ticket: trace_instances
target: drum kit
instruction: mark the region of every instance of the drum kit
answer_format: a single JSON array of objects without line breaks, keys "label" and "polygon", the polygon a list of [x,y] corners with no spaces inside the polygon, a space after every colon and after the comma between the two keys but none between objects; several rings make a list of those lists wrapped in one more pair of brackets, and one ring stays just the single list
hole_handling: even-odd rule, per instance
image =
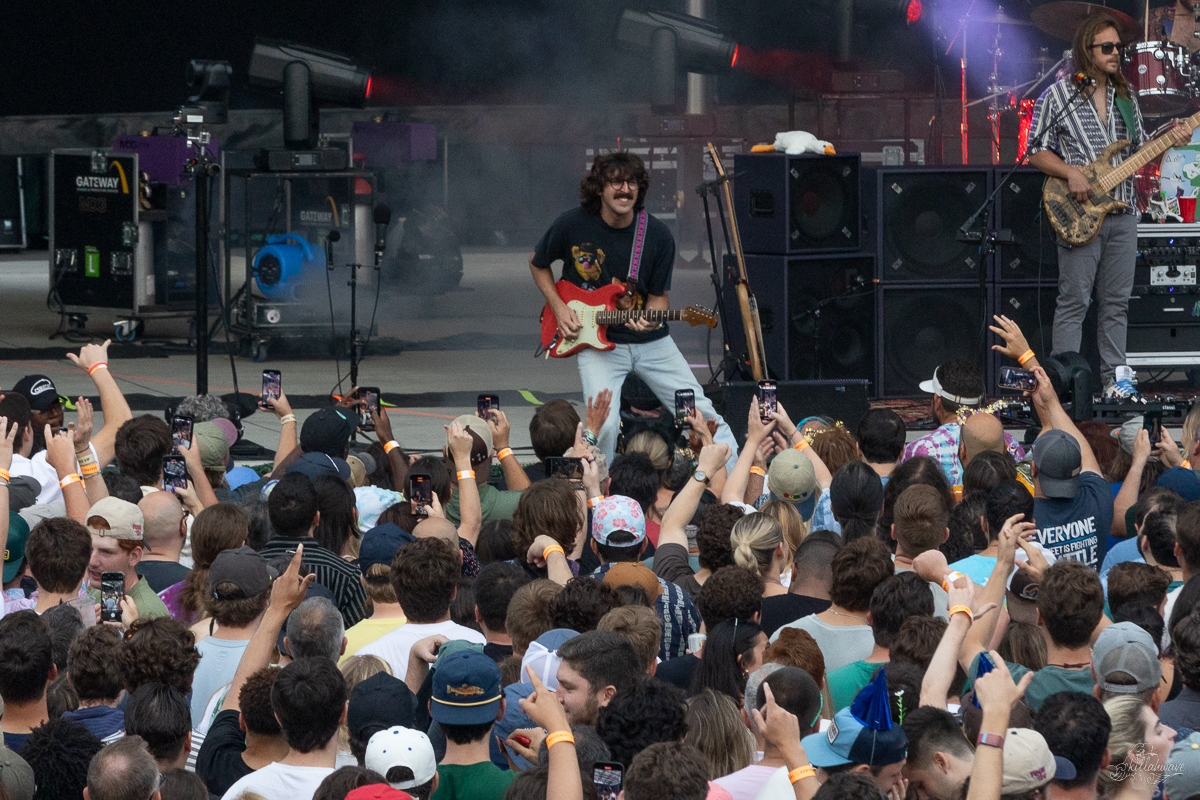
[{"label": "drum kit", "polygon": [[[1123,0],[1106,0],[1100,3],[1077,0],[1051,0],[1032,7],[1027,19],[999,9],[973,14],[978,3],[974,1],[960,25],[962,56],[962,135],[964,163],[967,163],[967,108],[987,103],[991,134],[992,163],[999,163],[1001,116],[1013,112],[1019,116],[1018,159],[1022,161],[1035,100],[1050,82],[1062,79],[1074,70],[1070,48],[1055,62],[1050,47],[1041,47],[1039,55],[1027,60],[1037,73],[1029,80],[1013,86],[1001,86],[1002,43],[1005,37],[1029,40],[1028,29],[1036,29],[1056,39],[1071,41],[1077,28],[1091,15],[1105,13],[1117,21],[1123,40],[1135,42],[1125,48],[1123,72],[1137,101],[1149,131],[1157,127],[1148,138],[1155,138],[1174,124],[1173,120],[1194,113],[1200,106],[1200,47],[1199,0],[1195,11],[1184,7],[1183,0],[1167,0],[1174,7],[1170,38],[1163,38],[1158,18],[1171,13],[1153,0],[1147,1],[1141,23],[1128,13],[1104,3]],[[968,103],[966,76],[966,31],[969,26],[995,28],[991,50],[992,66],[986,95]],[[1139,201],[1144,212],[1159,193],[1159,158],[1142,169],[1137,178]],[[947,54],[960,39],[957,35],[951,42]],[[1171,149],[1163,157],[1171,159]]]}]

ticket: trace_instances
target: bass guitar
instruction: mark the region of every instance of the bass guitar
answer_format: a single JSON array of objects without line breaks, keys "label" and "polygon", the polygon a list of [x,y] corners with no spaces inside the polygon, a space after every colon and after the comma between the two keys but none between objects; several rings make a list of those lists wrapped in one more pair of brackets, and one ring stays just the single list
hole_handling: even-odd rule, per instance
[{"label": "bass guitar", "polygon": [[[1105,218],[1111,212],[1129,208],[1128,204],[1113,198],[1109,193],[1142,167],[1166,151],[1172,145],[1169,132],[1146,144],[1122,163],[1114,167],[1110,164],[1115,155],[1130,145],[1130,140],[1121,140],[1108,145],[1096,160],[1080,168],[1091,187],[1091,197],[1082,205],[1070,191],[1066,179],[1048,176],[1043,191],[1043,204],[1053,229],[1063,241],[1072,246],[1085,245],[1097,236]],[[1180,124],[1190,130],[1200,124],[1200,111]]]},{"label": "bass guitar", "polygon": [[576,338],[564,339],[559,335],[557,318],[548,303],[541,313],[541,345],[547,355],[558,358],[569,357],[586,347],[604,351],[616,347],[607,339],[607,326],[621,324],[634,319],[644,319],[654,322],[683,321],[693,326],[704,325],[709,328],[716,327],[717,319],[713,312],[700,307],[688,307],[682,310],[632,309],[619,311],[616,300],[627,293],[623,284],[614,284],[594,290],[585,290],[566,280],[556,282],[557,295],[576,313],[582,327]]}]

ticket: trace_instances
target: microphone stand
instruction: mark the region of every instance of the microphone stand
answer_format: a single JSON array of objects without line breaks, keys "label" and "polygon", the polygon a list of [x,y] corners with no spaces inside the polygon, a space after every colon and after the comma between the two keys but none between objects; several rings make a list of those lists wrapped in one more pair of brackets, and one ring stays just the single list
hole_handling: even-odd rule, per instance
[{"label": "microphone stand", "polygon": [[790,320],[792,324],[798,323],[810,316],[814,317],[812,339],[813,362],[816,372],[815,379],[823,380],[823,365],[820,357],[822,336],[821,327],[821,313],[824,308],[840,300],[851,297],[863,297],[875,293],[878,287],[873,284],[869,289],[865,280],[860,279],[861,282],[857,282],[846,290],[838,294],[819,301],[811,308],[791,316]]},{"label": "microphone stand", "polygon": [[[722,359],[709,378],[709,383],[715,382],[718,375],[723,375],[726,382],[738,378],[740,370],[738,359],[733,356],[730,345],[728,318],[722,288],[722,278],[716,255],[708,197],[710,191],[716,199],[719,211],[721,208],[718,187],[724,181],[719,178],[715,180],[701,182],[695,190],[702,200],[708,240],[710,250],[711,270],[710,278],[715,292],[716,306],[721,328],[723,351]],[[721,222],[727,249],[729,248],[729,240],[723,212],[721,212]]]}]

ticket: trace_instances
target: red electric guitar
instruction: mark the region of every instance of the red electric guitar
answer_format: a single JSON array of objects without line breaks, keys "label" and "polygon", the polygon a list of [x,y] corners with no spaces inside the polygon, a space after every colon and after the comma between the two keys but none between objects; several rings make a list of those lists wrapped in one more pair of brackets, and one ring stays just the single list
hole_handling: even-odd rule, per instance
[{"label": "red electric guitar", "polygon": [[555,284],[559,297],[571,308],[575,310],[582,327],[576,338],[563,340],[559,335],[556,316],[548,304],[541,314],[542,329],[541,344],[547,355],[559,358],[571,356],[584,347],[591,347],[598,350],[611,350],[616,346],[608,340],[606,333],[607,326],[621,324],[633,319],[641,318],[656,322],[684,321],[693,326],[701,324],[713,329],[717,323],[717,318],[711,311],[698,307],[688,307],[682,310],[617,310],[617,298],[626,294],[626,287],[618,283],[595,290],[585,290],[566,280],[561,280]]}]

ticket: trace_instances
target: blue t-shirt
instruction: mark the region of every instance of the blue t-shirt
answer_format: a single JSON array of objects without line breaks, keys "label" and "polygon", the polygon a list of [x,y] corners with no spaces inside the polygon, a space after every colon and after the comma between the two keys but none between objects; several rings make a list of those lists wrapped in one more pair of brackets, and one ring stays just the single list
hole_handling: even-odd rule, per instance
[{"label": "blue t-shirt", "polygon": [[10,750],[19,755],[31,734],[22,734],[3,732],[4,745]]},{"label": "blue t-shirt", "polygon": [[1104,549],[1112,524],[1114,509],[1111,487],[1099,474],[1084,471],[1080,476],[1077,490],[1072,498],[1035,498],[1034,517],[1038,525],[1038,542],[1060,559],[1065,558],[1080,561],[1099,571],[1104,555]]},{"label": "blue t-shirt", "polygon": [[74,721],[82,725],[98,738],[102,740],[124,730],[124,712],[118,708],[106,706],[94,706],[65,712],[62,718]]},{"label": "blue t-shirt", "polygon": [[973,555],[949,565],[951,570],[957,571],[971,578],[974,583],[980,586],[986,585],[995,567],[997,558],[978,555]]},{"label": "blue t-shirt", "polygon": [[[816,501],[814,512],[809,527],[809,531],[822,530],[829,530],[836,533],[841,534],[841,527],[832,514],[831,505],[831,494],[830,490],[824,490]],[[881,476],[882,485],[886,487],[890,476]]]},{"label": "blue t-shirt", "polygon": [[1099,575],[1104,579],[1113,566],[1119,563],[1128,562],[1145,563],[1137,547],[1137,536],[1120,541],[1107,550]]}]

